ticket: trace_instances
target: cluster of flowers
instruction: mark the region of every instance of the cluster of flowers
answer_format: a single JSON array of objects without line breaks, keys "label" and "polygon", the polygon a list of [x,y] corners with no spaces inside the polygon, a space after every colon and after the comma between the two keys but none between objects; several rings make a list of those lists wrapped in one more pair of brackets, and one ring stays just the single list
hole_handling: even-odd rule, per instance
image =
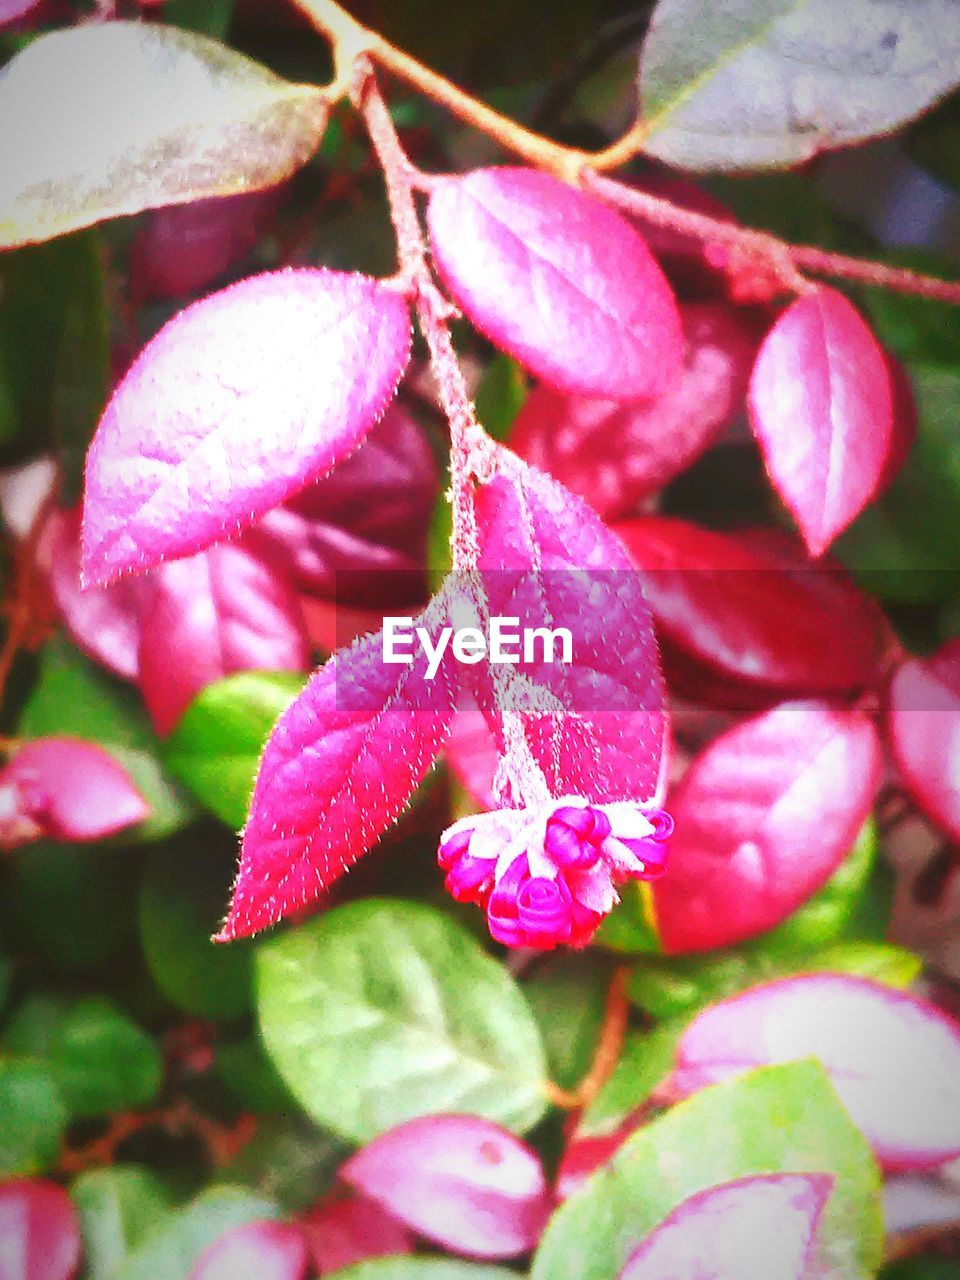
[{"label": "cluster of flowers", "polygon": [[548,950],[560,944],[583,948],[618,900],[615,885],[631,880],[652,880],[664,873],[673,821],[666,812],[623,801],[595,806],[579,796],[565,796],[540,809],[505,809],[463,818],[442,833],[438,863],[446,872],[445,886],[456,901],[475,903],[485,909],[491,937],[508,946]]}]

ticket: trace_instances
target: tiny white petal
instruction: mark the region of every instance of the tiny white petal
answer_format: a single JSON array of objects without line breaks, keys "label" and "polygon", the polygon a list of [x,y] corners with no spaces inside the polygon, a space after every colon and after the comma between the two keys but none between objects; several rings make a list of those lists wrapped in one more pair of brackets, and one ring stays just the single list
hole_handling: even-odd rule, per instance
[{"label": "tiny white petal", "polygon": [[637,806],[630,802],[620,801],[601,806],[602,810],[611,822],[612,834],[620,839],[641,839],[651,836],[656,828]]}]

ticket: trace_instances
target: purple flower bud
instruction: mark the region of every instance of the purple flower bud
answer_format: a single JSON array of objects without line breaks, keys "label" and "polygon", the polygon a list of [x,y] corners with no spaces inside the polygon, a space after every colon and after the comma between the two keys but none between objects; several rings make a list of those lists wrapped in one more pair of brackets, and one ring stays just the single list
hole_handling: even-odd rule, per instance
[{"label": "purple flower bud", "polygon": [[472,829],[462,829],[455,832],[447,839],[441,843],[438,853],[438,861],[441,868],[448,871],[463,855],[467,853],[472,835]]},{"label": "purple flower bud", "polygon": [[642,880],[658,879],[665,871],[668,858],[668,849],[665,836],[655,834],[644,839],[630,839],[622,841],[640,861],[644,868],[632,874],[631,878]]},{"label": "purple flower bud", "polygon": [[445,880],[445,888],[457,902],[474,902],[480,905],[485,905],[492,889],[496,863],[496,859],[475,858],[464,852],[450,867]]},{"label": "purple flower bud", "polygon": [[517,902],[518,894],[524,881],[530,879],[526,855],[521,855],[514,860],[494,887],[487,905],[487,918],[489,931],[493,939],[511,947],[525,946],[523,929],[520,923]]},{"label": "purple flower bud", "polygon": [[611,833],[611,825],[606,813],[590,807],[563,806],[556,809],[547,821],[544,849],[558,867],[586,870],[595,865],[600,857],[602,841]]},{"label": "purple flower bud", "polygon": [[571,894],[565,882],[559,876],[555,881],[544,877],[530,878],[522,884],[517,897],[518,919],[523,930],[525,945],[542,949],[548,949],[568,940],[571,929]]},{"label": "purple flower bud", "polygon": [[670,814],[663,810],[654,810],[645,815],[654,826],[655,830],[650,838],[656,841],[663,842],[669,839],[674,830],[674,820]]}]

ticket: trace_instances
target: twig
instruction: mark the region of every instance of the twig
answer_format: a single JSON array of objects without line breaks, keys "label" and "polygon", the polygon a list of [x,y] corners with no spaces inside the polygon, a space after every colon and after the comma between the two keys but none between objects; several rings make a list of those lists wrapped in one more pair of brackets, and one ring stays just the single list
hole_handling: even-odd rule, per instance
[{"label": "twig", "polygon": [[[799,245],[701,213],[690,211],[669,201],[603,177],[603,172],[623,166],[642,151],[648,130],[644,120],[638,120],[620,139],[601,151],[593,153],[559,144],[504,116],[364,26],[332,0],[295,0],[315,28],[332,42],[337,73],[325,92],[331,104],[348,91],[352,67],[358,58],[369,59],[534,167],[547,170],[573,185],[586,187],[597,195],[653,223],[686,232],[704,240],[735,245],[765,261],[784,285],[798,291],[811,287],[801,272],[840,278],[960,305],[960,284],[878,262],[831,253],[814,246]],[[424,174],[414,186],[429,187],[431,179]]]}]

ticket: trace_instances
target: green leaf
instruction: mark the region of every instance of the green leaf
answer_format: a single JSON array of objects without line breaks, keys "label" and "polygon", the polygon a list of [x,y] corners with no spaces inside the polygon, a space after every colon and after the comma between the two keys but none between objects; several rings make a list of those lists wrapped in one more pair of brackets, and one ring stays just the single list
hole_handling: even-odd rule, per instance
[{"label": "green leaf", "polygon": [[498,352],[493,358],[483,373],[476,390],[475,405],[477,417],[489,435],[503,442],[508,438],[511,428],[527,397],[527,383],[525,374],[521,366],[509,356]]},{"label": "green leaf", "polygon": [[124,851],[112,848],[41,841],[19,851],[8,872],[2,909],[9,930],[62,970],[93,970],[116,955],[126,944],[133,933],[136,865]]},{"label": "green leaf", "polygon": [[221,1079],[243,1108],[259,1114],[281,1113],[291,1110],[293,1102],[290,1092],[285,1086],[257,1036],[251,1036],[246,1039],[218,1044],[215,1049],[215,1065]]},{"label": "green leaf", "polygon": [[192,1267],[202,1252],[225,1232],[248,1222],[279,1217],[277,1206],[270,1200],[241,1188],[224,1186],[208,1189],[183,1208],[165,1214],[159,1223],[128,1256],[115,1275],[116,1280],[188,1280]]},{"label": "green leaf", "polygon": [[0,1013],[3,1012],[6,1002],[9,989],[10,967],[9,963],[4,955],[0,952]]},{"label": "green leaf", "polygon": [[155,1227],[170,1207],[170,1197],[163,1185],[148,1168],[131,1164],[91,1170],[79,1176],[72,1186],[70,1193],[80,1216],[85,1280],[111,1280],[127,1257]]},{"label": "green leaf", "polygon": [[611,969],[600,956],[581,953],[549,956],[538,967],[522,988],[540,1028],[551,1078],[562,1087],[574,1088],[590,1068],[603,1024],[607,995],[611,979]]},{"label": "green leaf", "polygon": [[157,739],[134,691],[106,674],[58,635],[43,648],[38,678],[18,722],[17,736],[29,738],[56,735],[73,736],[100,744],[124,766],[150,806],[150,816],[142,824],[123,833],[123,842],[160,839],[183,827],[194,814],[186,796],[165,777],[157,756]]},{"label": "green leaf", "polygon": [[686,1019],[663,1023],[646,1033],[629,1032],[615,1070],[580,1118],[577,1130],[578,1137],[602,1136],[616,1131],[629,1115],[645,1102],[657,1086],[663,1082],[672,1070],[676,1045],[687,1023]]},{"label": "green leaf", "polygon": [[335,909],[294,931],[264,941],[257,952],[258,1006],[264,1041],[284,1081],[316,1122],[352,1141],[363,1142],[414,1116],[443,1111],[472,1112],[524,1133],[545,1112],[543,1047],[532,1013],[510,975],[461,928],[441,913],[416,903],[369,899]]},{"label": "green leaf", "polygon": [[25,248],[0,258],[0,287],[3,303],[0,319],[0,380],[7,409],[0,408],[0,418],[14,419],[22,432],[47,439],[52,428],[60,457],[63,499],[70,504],[80,496],[84,455],[107,398],[111,374],[105,273],[99,236],[90,230],[50,244]]},{"label": "green leaf", "polygon": [[154,1100],[164,1072],[161,1056],[153,1040],[110,1001],[99,997],[87,997],[68,1010],[53,1031],[49,1047],[49,1064],[72,1118],[97,1115],[144,1106]]},{"label": "green leaf", "polygon": [[319,1128],[292,1107],[290,1113],[259,1118],[255,1135],[223,1171],[223,1176],[231,1182],[244,1184],[276,1201],[288,1212],[295,1213],[317,1202],[332,1186],[338,1169],[348,1156],[350,1148]]},{"label": "green leaf", "polygon": [[230,26],[237,0],[165,0],[163,11],[164,20],[172,25],[220,40],[225,38]]},{"label": "green leaf", "polygon": [[[0,92],[0,245],[8,247],[45,240],[119,215],[275,185],[302,166],[318,147],[329,114],[320,88],[285,82],[266,68],[208,38],[173,27],[131,21],[80,25],[38,36],[5,67]],[[64,84],[71,86],[68,111],[57,98]]]},{"label": "green leaf", "polygon": [[50,992],[30,992],[18,1003],[5,1025],[0,1045],[5,1053],[15,1057],[48,1058],[54,1034],[70,1006],[67,997]]},{"label": "green leaf", "polygon": [[819,950],[790,952],[766,951],[761,947],[744,947],[727,952],[670,958],[653,958],[639,962],[631,979],[630,994],[635,1003],[656,1017],[690,1016],[701,1008],[759,983],[794,974],[819,971],[844,973],[869,978],[893,987],[905,988],[919,976],[924,962],[914,953],[894,945],[864,941],[845,941]]},{"label": "green leaf", "polygon": [[409,1257],[397,1256],[371,1260],[337,1271],[335,1280],[518,1280],[516,1272],[503,1267],[479,1264],[444,1258]]},{"label": "green leaf", "polygon": [[956,1262],[947,1259],[931,1257],[918,1257],[905,1259],[883,1268],[880,1274],[880,1280],[957,1280],[957,1269]]},{"label": "green leaf", "polygon": [[860,831],[851,851],[823,887],[797,911],[780,925],[755,940],[752,945],[769,953],[786,953],[831,942],[844,933],[867,890],[877,859],[878,848],[876,826],[869,818]]},{"label": "green leaf", "polygon": [[[863,289],[865,308],[881,340],[893,350],[900,359],[912,365],[939,365],[955,368],[960,362],[960,309],[945,302],[877,288]],[[929,274],[951,278],[956,274],[956,266],[950,259],[926,252],[912,251],[900,251],[884,256],[892,265],[899,265]]]},{"label": "green leaf", "polygon": [[56,1161],[67,1119],[65,1107],[51,1073],[43,1064],[9,1059],[0,1059],[0,1147],[0,1178],[41,1172]]},{"label": "green leaf", "polygon": [[641,56],[640,86],[645,152],[679,168],[734,170],[795,165],[824,149],[845,145],[900,128],[960,82],[960,12],[951,0],[843,0],[761,0],[722,6],[711,0],[659,0]]},{"label": "green leaf", "polygon": [[782,1172],[828,1172],[838,1181],[820,1223],[819,1237],[824,1273],[834,1280],[864,1280],[875,1275],[882,1256],[883,1238],[879,1172],[865,1140],[849,1117],[819,1064],[807,1061],[756,1070],[734,1081],[704,1090],[633,1135],[610,1161],[554,1214],[534,1258],[530,1280],[615,1280],[632,1248],[670,1212],[691,1195],[714,1185],[752,1175]]},{"label": "green leaf", "polygon": [[223,847],[201,848],[201,836],[196,843],[184,841],[152,849],[142,880],[139,908],[141,940],[147,964],[159,990],[176,1006],[191,1015],[226,1021],[241,1016],[251,1004],[251,947],[243,942],[227,946],[211,941],[222,919],[235,859]]},{"label": "green leaf", "polygon": [[279,715],[303,686],[303,676],[287,673],[250,672],[233,675],[207,686],[191,704],[176,728],[162,746],[162,760],[171,773],[191,790],[200,803],[235,830],[241,828],[246,819],[250,795],[263,746]]},{"label": "green leaf", "polygon": [[661,944],[651,917],[649,886],[638,882],[629,882],[620,889],[620,902],[601,924],[596,939],[597,943],[614,951],[630,954],[659,953]]}]

